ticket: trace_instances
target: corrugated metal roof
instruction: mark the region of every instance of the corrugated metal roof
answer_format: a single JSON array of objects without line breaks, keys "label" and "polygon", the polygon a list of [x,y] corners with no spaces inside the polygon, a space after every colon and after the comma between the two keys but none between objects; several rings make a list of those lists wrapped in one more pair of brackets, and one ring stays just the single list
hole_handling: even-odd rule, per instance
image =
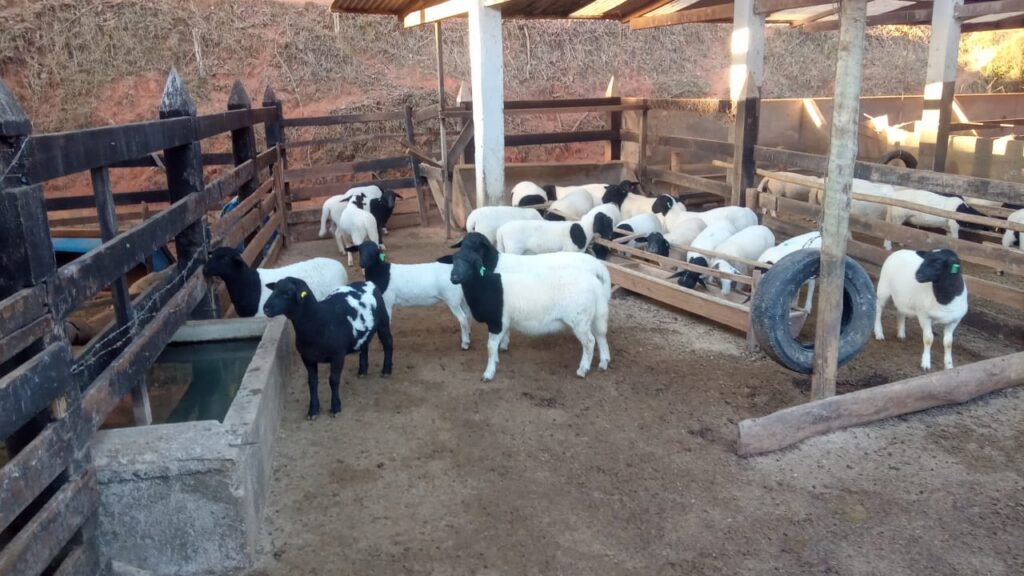
[{"label": "corrugated metal roof", "polygon": [[[705,21],[721,22],[732,18],[723,18],[731,4],[730,0],[488,0],[487,4],[501,10],[503,18],[550,19],[606,19],[632,23],[636,28]],[[404,18],[406,27],[462,15],[457,3],[440,0],[334,0],[331,11],[346,13],[389,15]],[[930,24],[929,16],[930,3],[917,0],[869,0],[869,25],[898,22],[905,24]],[[836,25],[837,2],[799,2],[796,7],[775,11],[766,16],[770,23],[798,25],[811,24],[811,29],[827,29]],[[975,29],[992,28],[1024,28],[1023,0],[967,0],[966,6],[989,4],[1005,8],[1004,12],[979,16],[967,20]],[[645,26],[638,23],[648,17],[659,22]],[[672,22],[671,15],[680,15],[679,22]],[[721,7],[708,11],[709,7]],[[775,7],[781,3],[771,2]]]}]

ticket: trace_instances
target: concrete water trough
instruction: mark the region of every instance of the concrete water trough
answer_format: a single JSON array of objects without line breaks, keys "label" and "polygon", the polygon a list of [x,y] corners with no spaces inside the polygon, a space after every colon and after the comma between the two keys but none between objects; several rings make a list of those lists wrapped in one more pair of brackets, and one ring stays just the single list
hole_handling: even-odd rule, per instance
[{"label": "concrete water trough", "polygon": [[176,334],[148,375],[154,418],[154,426],[109,428],[125,424],[115,411],[92,445],[101,492],[99,521],[100,545],[113,561],[155,574],[177,575],[219,573],[249,566],[253,557],[272,470],[274,444],[284,404],[285,386],[293,348],[291,327],[285,319],[256,318],[188,322]]}]

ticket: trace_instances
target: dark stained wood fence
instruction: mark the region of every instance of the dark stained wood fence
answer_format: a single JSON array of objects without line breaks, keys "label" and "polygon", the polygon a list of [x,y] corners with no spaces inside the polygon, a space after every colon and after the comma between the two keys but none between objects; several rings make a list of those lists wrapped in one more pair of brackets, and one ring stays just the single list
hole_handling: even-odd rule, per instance
[{"label": "dark stained wood fence", "polygon": [[[226,113],[199,116],[177,73],[172,71],[163,97],[159,120],[53,134],[32,135],[30,121],[5,85],[0,81],[0,308],[0,439],[4,440],[6,456],[0,459],[0,575],[95,574],[107,572],[110,562],[100,556],[96,540],[97,479],[88,448],[92,436],[120,400],[131,392],[139,424],[150,422],[142,377],[179,327],[190,317],[210,318],[218,314],[218,303],[200,272],[209,250],[218,244],[243,245],[246,261],[256,263],[266,253],[271,258],[286,240],[284,157],[272,136],[281,133],[281,106],[273,99],[254,109],[240,84],[235,84]],[[103,244],[59,268],[55,260],[47,210],[94,208]],[[67,331],[67,317],[110,287],[115,318],[83,347],[73,349]],[[109,170],[159,164],[165,168],[167,189],[113,194]],[[125,274],[171,242],[178,261],[150,287],[135,296],[129,292]],[[91,173],[93,195],[44,199],[43,183],[81,172]],[[157,201],[168,205],[138,225],[121,231],[114,207]],[[226,132],[231,134],[231,154],[202,154],[200,141]],[[204,163],[228,164],[232,167],[210,182],[204,173]],[[263,124],[272,146],[258,153],[254,128]],[[211,217],[234,195],[240,203],[223,218]]]}]

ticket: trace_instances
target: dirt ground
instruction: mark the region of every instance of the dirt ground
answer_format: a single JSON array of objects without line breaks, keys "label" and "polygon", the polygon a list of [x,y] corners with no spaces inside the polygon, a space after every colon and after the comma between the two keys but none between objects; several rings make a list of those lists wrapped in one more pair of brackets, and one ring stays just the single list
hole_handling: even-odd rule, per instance
[{"label": "dirt ground", "polygon": [[[371,354],[371,377],[357,380],[355,356],[345,366],[342,388],[344,410],[338,419],[304,420],[307,398],[303,367],[296,361],[274,463],[274,475],[258,562],[248,575],[337,574],[1019,574],[1024,573],[1024,390],[1007,390],[961,406],[943,408],[815,438],[782,452],[746,459],[735,456],[736,422],[806,400],[810,383],[760,355],[745,353],[743,336],[629,294],[613,300],[609,334],[612,356],[611,370],[575,378],[580,346],[570,333],[536,338],[515,335],[493,382],[483,383],[486,329],[475,324],[471,351],[459,351],[457,324],[446,308],[400,309],[394,314],[395,370],[390,380],[375,375],[383,360],[378,346]],[[874,342],[841,373],[841,392],[917,375],[920,350],[920,330],[910,321],[908,342]],[[425,262],[447,252],[439,228],[395,230],[387,239],[392,261]],[[1010,352],[1006,345],[963,327],[957,333],[954,356],[958,365]],[[314,256],[338,256],[332,242],[320,241],[290,247],[282,264]],[[941,344],[937,341],[932,358],[941,365]],[[321,395],[327,393],[325,368],[321,370]],[[894,333],[894,317],[885,326]]]}]

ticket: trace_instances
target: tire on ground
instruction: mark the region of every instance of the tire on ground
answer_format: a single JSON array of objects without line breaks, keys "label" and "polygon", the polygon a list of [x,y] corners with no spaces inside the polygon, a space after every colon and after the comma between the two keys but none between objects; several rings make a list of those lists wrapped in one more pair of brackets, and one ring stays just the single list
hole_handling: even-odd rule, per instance
[{"label": "tire on ground", "polygon": [[[814,347],[797,341],[791,334],[789,316],[791,304],[801,286],[808,280],[818,275],[820,267],[820,252],[816,249],[803,249],[784,257],[763,275],[751,303],[751,319],[752,329],[759,344],[766,354],[785,368],[799,373],[810,374],[813,369]],[[865,346],[873,329],[876,301],[874,286],[865,270],[851,258],[846,257],[843,308],[839,349],[839,365],[841,366],[855,356]]]},{"label": "tire on ground", "polygon": [[900,160],[908,169],[916,169],[918,165],[918,162],[915,156],[906,150],[898,149],[889,151],[879,159],[879,164],[889,164],[895,160]]}]

